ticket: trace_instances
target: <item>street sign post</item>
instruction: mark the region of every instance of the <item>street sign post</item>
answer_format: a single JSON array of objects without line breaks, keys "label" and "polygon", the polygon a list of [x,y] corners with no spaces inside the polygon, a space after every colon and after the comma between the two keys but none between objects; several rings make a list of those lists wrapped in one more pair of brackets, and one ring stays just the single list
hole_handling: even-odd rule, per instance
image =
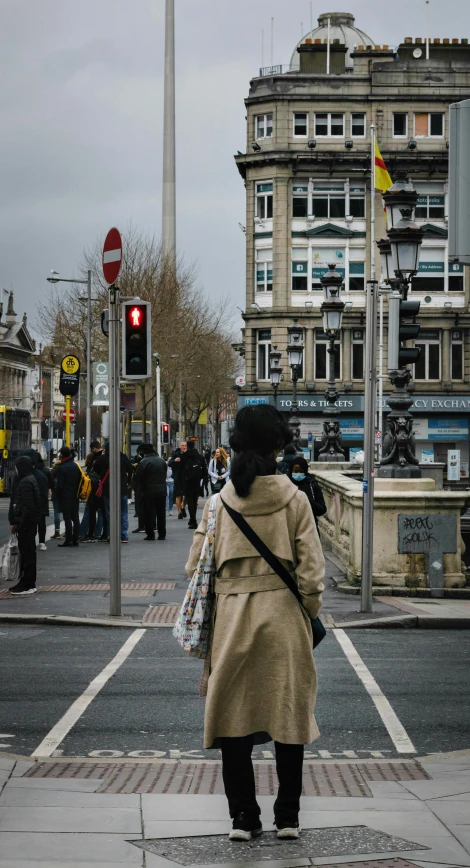
[{"label": "street sign post", "polygon": [[98,406],[109,407],[109,365],[107,361],[93,362],[93,405]]},{"label": "street sign post", "polygon": [[[70,407],[68,414],[68,419],[71,423],[76,421],[76,413],[74,408]],[[64,409],[61,414],[64,421],[67,421],[67,411],[68,410]]]},{"label": "street sign post", "polygon": [[121,541],[120,526],[121,520],[120,461],[119,425],[120,419],[120,368],[119,345],[120,292],[115,283],[119,275],[122,258],[122,241],[120,233],[115,227],[108,232],[104,243],[102,258],[104,279],[109,284],[109,414],[110,428],[109,445],[110,525],[109,529],[110,539],[110,615],[115,616],[121,615]]}]

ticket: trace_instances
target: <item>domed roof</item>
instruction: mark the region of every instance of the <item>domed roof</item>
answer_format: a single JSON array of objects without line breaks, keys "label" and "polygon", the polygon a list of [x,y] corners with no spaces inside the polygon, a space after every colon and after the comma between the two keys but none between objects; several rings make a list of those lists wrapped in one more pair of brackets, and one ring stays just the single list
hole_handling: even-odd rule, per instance
[{"label": "domed roof", "polygon": [[300,58],[297,49],[300,45],[304,44],[306,38],[320,39],[326,41],[328,34],[328,19],[330,19],[330,40],[339,39],[339,41],[347,46],[346,60],[345,62],[346,68],[350,68],[354,66],[354,61],[350,56],[350,52],[359,45],[375,45],[374,40],[363,31],[354,26],[355,18],[351,13],[345,13],[333,12],[331,13],[325,13],[319,16],[318,21],[319,26],[313,30],[313,34],[309,31],[297,45],[291,59],[291,69],[298,69],[300,66]]}]

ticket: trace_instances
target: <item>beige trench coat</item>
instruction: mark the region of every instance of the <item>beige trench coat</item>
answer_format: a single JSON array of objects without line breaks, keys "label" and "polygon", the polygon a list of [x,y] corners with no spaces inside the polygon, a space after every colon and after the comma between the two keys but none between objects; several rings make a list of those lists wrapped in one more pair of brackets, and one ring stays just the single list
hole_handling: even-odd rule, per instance
[{"label": "beige trench coat", "polygon": [[[217,574],[215,582],[216,612],[205,715],[204,748],[220,747],[220,737],[238,737],[253,734],[255,744],[272,740],[292,744],[308,744],[320,735],[314,716],[317,685],[312,649],[313,641],[309,619],[292,593],[259,555],[219,503],[217,509],[215,548]],[[294,576],[310,617],[316,617],[321,606],[324,571],[324,559],[310,505],[306,496],[284,475],[256,477],[248,498],[239,498],[231,482],[226,483],[221,495],[228,504],[243,515],[255,531]],[[195,534],[186,569],[189,576],[194,573],[202,547],[207,523],[208,503]]]}]

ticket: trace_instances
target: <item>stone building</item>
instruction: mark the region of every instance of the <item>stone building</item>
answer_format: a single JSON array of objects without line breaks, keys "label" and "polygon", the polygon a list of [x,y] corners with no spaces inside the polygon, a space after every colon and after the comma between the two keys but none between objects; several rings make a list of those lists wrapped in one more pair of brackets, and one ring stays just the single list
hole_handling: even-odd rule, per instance
[{"label": "stone building", "polygon": [[[246,188],[246,303],[244,338],[247,383],[239,395],[239,404],[274,401],[269,379],[268,351],[275,345],[282,353],[283,379],[277,397],[278,408],[288,412],[292,397],[291,374],[286,358],[287,330],[295,318],[304,329],[304,364],[298,391],[303,443],[316,442],[321,435],[327,372],[326,342],[319,309],[323,298],[320,278],[332,261],[344,278],[343,300],[348,302],[336,362],[343,440],[347,457],[363,440],[365,304],[364,287],[370,276],[371,244],[385,234],[382,200],[377,192],[375,239],[371,239],[370,214],[371,179],[370,126],[373,122],[379,146],[392,180],[403,171],[419,193],[416,221],[425,229],[418,272],[409,295],[421,300],[421,333],[415,344],[423,347],[412,383],[418,458],[444,460],[448,449],[461,448],[462,468],[467,475],[470,410],[469,280],[466,268],[448,260],[448,169],[449,105],[470,97],[470,49],[467,39],[431,39],[427,60],[425,38],[407,38],[397,47],[378,45],[357,26],[351,13],[321,14],[318,27],[298,44],[288,65],[265,68],[249,83],[246,150],[234,157]],[[385,301],[384,370],[386,375],[387,305]],[[376,252],[376,271],[380,277],[380,258]],[[392,390],[385,375],[384,392]]]}]

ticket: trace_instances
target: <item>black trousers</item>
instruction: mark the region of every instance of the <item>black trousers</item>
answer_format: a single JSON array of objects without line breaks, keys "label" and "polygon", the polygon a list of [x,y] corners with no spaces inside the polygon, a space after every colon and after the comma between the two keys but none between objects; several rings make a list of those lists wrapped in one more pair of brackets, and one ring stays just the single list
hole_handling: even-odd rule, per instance
[{"label": "black trousers", "polygon": [[66,532],[65,542],[70,543],[79,541],[79,530],[80,526],[79,513],[79,503],[77,499],[76,503],[63,505],[61,510],[62,512],[65,525],[65,534]]},{"label": "black trousers", "polygon": [[20,558],[21,580],[25,587],[29,589],[36,586],[36,566],[37,562],[36,547],[36,534],[37,528],[36,523],[27,523],[18,528],[18,542]]},{"label": "black trousers", "polygon": [[[142,502],[142,514],[139,510],[139,516],[143,514],[144,526],[146,535],[152,537],[155,535],[155,521],[157,526],[158,538],[166,538],[166,493],[160,494],[154,494],[150,493],[143,493]],[[139,517],[139,525],[141,519]]]},{"label": "black trousers", "polygon": [[197,480],[197,483],[189,484],[186,485],[185,492],[186,504],[188,508],[190,523],[197,523],[197,519],[196,517],[198,500],[201,492],[201,482]]},{"label": "black trousers", "polygon": [[[222,748],[223,780],[231,818],[242,812],[253,818],[259,818],[261,811],[257,803],[254,773],[251,756],[253,745],[253,735],[242,737],[221,739]],[[278,795],[274,804],[274,813],[275,821],[281,823],[297,823],[302,789],[302,771],[304,751],[304,745],[275,743],[276,766],[279,783]]]},{"label": "black trousers", "polygon": [[41,516],[38,522],[37,530],[39,538],[39,543],[45,543],[46,535],[46,516]]},{"label": "black trousers", "polygon": [[89,523],[87,537],[94,537],[95,533],[97,517],[97,513],[101,512],[103,524],[102,536],[106,538],[108,537],[107,522],[107,517],[103,497],[97,497],[93,491],[89,496],[87,503],[88,503],[88,511]]}]

